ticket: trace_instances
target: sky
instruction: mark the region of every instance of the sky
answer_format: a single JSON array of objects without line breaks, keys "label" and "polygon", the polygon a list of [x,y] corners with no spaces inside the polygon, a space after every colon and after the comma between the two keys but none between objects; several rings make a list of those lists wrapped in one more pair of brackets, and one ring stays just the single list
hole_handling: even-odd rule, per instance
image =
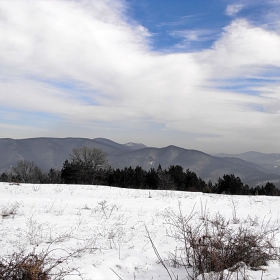
[{"label": "sky", "polygon": [[195,149],[210,153],[239,153],[253,150],[267,153],[280,152],[280,0],[251,1],[225,0],[99,0],[14,1],[2,0],[0,4],[0,138],[65,137],[107,138],[120,143],[135,142],[156,147],[163,147],[171,144],[190,149]]}]

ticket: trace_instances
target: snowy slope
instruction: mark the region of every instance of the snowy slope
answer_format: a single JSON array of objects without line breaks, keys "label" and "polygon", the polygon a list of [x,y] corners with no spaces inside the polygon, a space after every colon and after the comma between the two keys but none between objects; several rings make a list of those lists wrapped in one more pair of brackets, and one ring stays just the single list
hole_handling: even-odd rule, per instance
[{"label": "snowy slope", "polygon": [[[187,215],[194,209],[198,218],[206,215],[213,216],[218,212],[229,219],[234,228],[233,217],[235,213],[239,224],[249,227],[260,227],[265,224],[269,226],[280,226],[279,213],[280,197],[248,196],[232,196],[184,192],[121,189],[112,187],[100,186],[65,185],[33,185],[29,184],[13,185],[6,183],[0,183],[0,205],[2,214],[9,209],[15,207],[15,213],[1,219],[0,230],[0,254],[3,255],[22,250],[30,251],[37,246],[37,252],[50,246],[59,250],[54,251],[56,258],[66,253],[60,249],[65,249],[70,252],[80,249],[86,249],[67,263],[69,266],[78,267],[84,278],[92,280],[116,280],[120,279],[117,274],[123,279],[170,279],[164,268],[159,264],[157,258],[147,237],[146,226],[159,252],[164,259],[168,259],[168,252],[173,252],[176,245],[175,241],[167,236],[165,221],[167,210],[177,212],[179,203],[183,213]],[[264,272],[258,271],[248,271],[250,279],[256,279],[271,280],[280,278],[280,269],[278,264],[271,262]],[[179,280],[186,279],[185,269],[168,267]],[[74,275],[64,278],[77,280],[81,278]],[[276,237],[276,242],[275,246],[279,246],[280,237]],[[257,222],[253,225],[249,222],[253,220]],[[234,205],[236,212],[232,213]]]}]

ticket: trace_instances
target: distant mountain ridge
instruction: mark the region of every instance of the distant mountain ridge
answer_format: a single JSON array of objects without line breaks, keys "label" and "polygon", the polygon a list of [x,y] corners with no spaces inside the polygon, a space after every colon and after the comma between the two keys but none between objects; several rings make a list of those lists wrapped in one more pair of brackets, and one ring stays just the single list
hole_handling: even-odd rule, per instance
[{"label": "distant mountain ridge", "polygon": [[[102,149],[108,154],[108,158],[112,167],[115,168],[133,167],[140,166],[144,169],[157,168],[160,163],[163,168],[167,168],[171,165],[180,165],[184,168],[196,172],[199,177],[206,181],[211,180],[215,183],[217,179],[225,174],[235,174],[235,176],[239,176],[244,183],[254,186],[258,183],[263,184],[267,181],[275,182],[279,186],[280,178],[279,172],[276,168],[272,169],[270,164],[265,161],[266,154],[259,154],[244,155],[238,159],[238,155],[231,156],[225,154],[221,154],[213,156],[196,150],[191,150],[178,147],[172,145],[162,148],[158,148],[148,147],[140,143],[132,143],[120,144],[108,139],[102,138],[89,139],[85,138],[49,138],[43,137],[41,138],[18,139],[18,140],[6,138],[0,139],[0,172],[10,170],[12,166],[16,165],[18,160],[24,159],[32,161],[44,171],[48,171],[51,168],[61,169],[64,162],[69,156],[73,148],[78,148],[83,146],[94,147]],[[251,161],[255,155],[258,160]],[[249,161],[242,159],[247,156]],[[269,161],[269,156],[266,160]]]},{"label": "distant mountain ridge", "polygon": [[280,154],[278,153],[271,153],[269,154],[253,151],[243,153],[239,154],[228,154],[222,153],[216,154],[213,156],[224,157],[232,157],[239,158],[243,160],[257,164],[265,168],[270,171],[270,172],[279,174],[280,172]]}]

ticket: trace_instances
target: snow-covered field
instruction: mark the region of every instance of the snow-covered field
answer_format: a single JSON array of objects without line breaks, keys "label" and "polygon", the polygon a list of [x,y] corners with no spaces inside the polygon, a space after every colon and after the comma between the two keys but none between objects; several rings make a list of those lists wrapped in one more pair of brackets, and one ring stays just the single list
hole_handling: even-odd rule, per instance
[{"label": "snow-covered field", "polygon": [[[235,227],[242,224],[244,227],[259,228],[264,225],[274,227],[280,226],[280,197],[248,196],[233,196],[184,192],[122,189],[118,188],[101,186],[63,185],[35,185],[29,184],[11,185],[7,183],[0,183],[0,211],[2,215],[14,208],[13,213],[1,218],[0,229],[0,255],[2,256],[23,250],[28,252],[35,248],[38,252],[49,247],[59,249],[52,252],[58,258],[66,252],[73,252],[78,250],[79,254],[68,260],[68,266],[78,267],[84,279],[96,280],[161,279],[170,279],[166,271],[158,261],[147,235],[146,226],[154,243],[163,259],[168,259],[168,252],[174,252],[176,241],[167,236],[166,212],[171,211],[178,212],[180,206],[183,214],[187,215],[193,211],[198,219],[205,216],[214,217],[218,212],[230,220],[230,226]],[[280,268],[278,264],[271,261],[264,271],[248,271],[247,275],[249,279],[271,280],[280,279]],[[187,279],[185,269],[168,267],[174,278],[179,280]],[[275,247],[280,246],[280,237],[276,236]],[[65,277],[65,279],[81,279],[74,275]]]}]

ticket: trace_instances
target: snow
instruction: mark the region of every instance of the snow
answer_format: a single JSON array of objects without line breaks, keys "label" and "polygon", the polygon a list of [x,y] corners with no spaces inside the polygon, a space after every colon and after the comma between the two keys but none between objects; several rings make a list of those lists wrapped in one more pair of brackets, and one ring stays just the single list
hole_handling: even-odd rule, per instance
[{"label": "snow", "polygon": [[[177,212],[179,204],[184,215],[190,213],[193,209],[201,216],[206,215],[213,216],[218,212],[230,220],[231,226],[236,226],[233,222],[249,227],[259,227],[266,225],[280,226],[279,213],[279,207],[280,197],[250,196],[233,196],[184,192],[122,189],[114,187],[100,186],[70,185],[38,185],[28,184],[12,185],[8,183],[0,183],[0,205],[2,213],[5,209],[16,208],[15,214],[1,219],[0,230],[0,256],[23,250],[30,251],[36,246],[36,250],[46,249],[49,245],[59,249],[65,249],[69,252],[84,248],[88,248],[68,262],[69,266],[78,267],[84,278],[90,280],[119,280],[117,274],[123,279],[159,279],[164,280],[170,279],[164,268],[160,264],[147,237],[146,226],[162,258],[167,260],[169,252],[173,252],[176,245],[174,240],[167,236],[164,217],[167,210]],[[273,280],[280,278],[280,268],[278,264],[271,261],[264,271],[248,271],[248,278],[253,279]],[[182,268],[168,267],[179,280],[186,279],[186,271]],[[65,279],[79,280],[77,276],[65,276]],[[62,250],[56,250],[57,257],[66,253]],[[250,225],[249,221],[258,220],[258,225]],[[280,237],[276,236],[276,246],[279,246]]]}]

